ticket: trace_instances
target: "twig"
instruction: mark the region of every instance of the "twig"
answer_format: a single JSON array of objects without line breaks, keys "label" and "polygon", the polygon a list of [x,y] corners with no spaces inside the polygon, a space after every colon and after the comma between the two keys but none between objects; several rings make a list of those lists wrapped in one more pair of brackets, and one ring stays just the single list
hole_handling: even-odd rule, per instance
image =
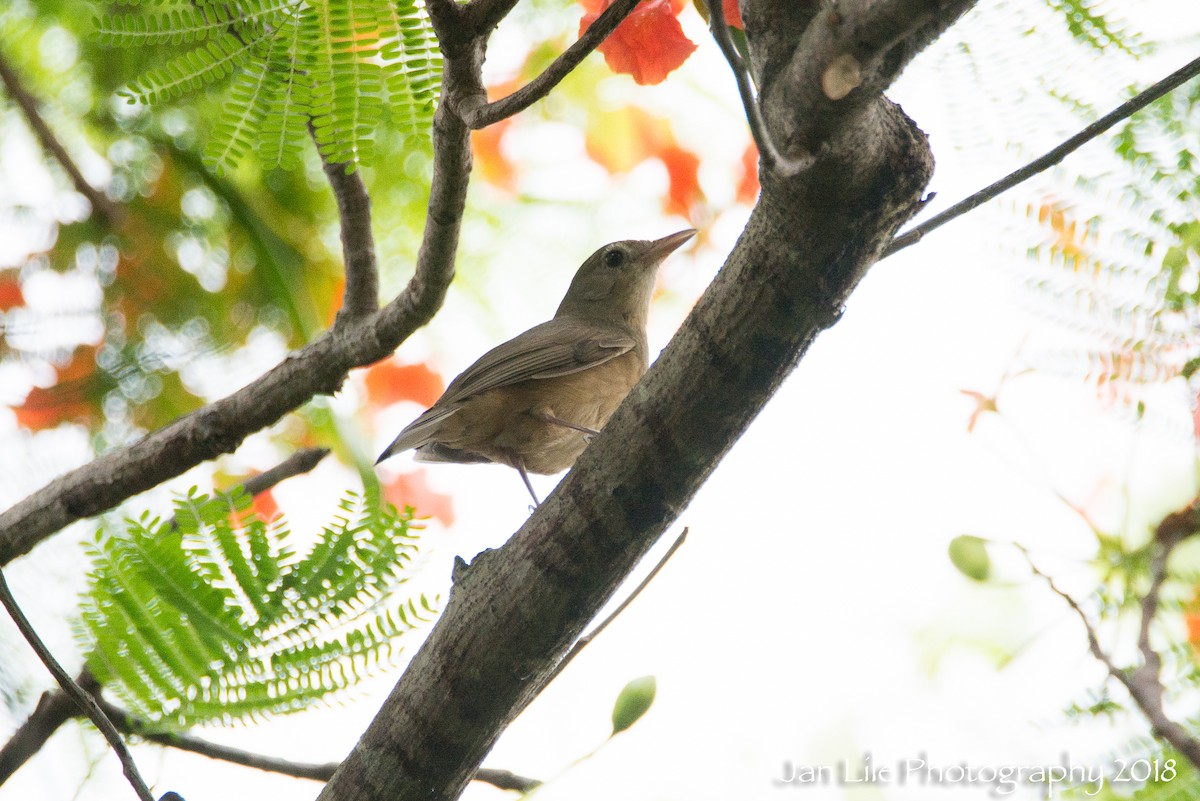
[{"label": "twig", "polygon": [[1149,644],[1149,628],[1156,614],[1160,590],[1166,576],[1166,564],[1174,545],[1170,543],[1159,543],[1152,564],[1152,584],[1142,603],[1142,618],[1137,642],[1144,662],[1132,672],[1118,668],[1099,643],[1097,633],[1080,606],[1069,594],[1059,588],[1050,577],[1037,568],[1026,549],[1017,545],[1018,551],[1022,553],[1034,574],[1042,578],[1053,592],[1063,599],[1076,614],[1084,625],[1092,655],[1104,665],[1109,675],[1123,685],[1151,725],[1153,732],[1186,758],[1194,766],[1200,768],[1200,741],[1167,715],[1163,703],[1165,691],[1160,678],[1161,659]]},{"label": "twig", "polygon": [[63,690],[104,736],[121,763],[124,774],[141,801],[155,801],[139,772],[133,759],[113,724],[97,704],[95,699],[81,688],[65,671],[46,647],[18,605],[1,570],[0,571],[0,601],[26,640]]},{"label": "twig", "polygon": [[[44,692],[39,699],[35,709],[0,748],[0,786],[5,782],[44,746],[51,736],[68,721],[81,715],[73,700],[60,690]],[[85,667],[76,681],[86,692],[93,694],[99,689],[99,683]]]},{"label": "twig", "polygon": [[77,165],[51,130],[38,110],[38,102],[24,87],[12,65],[0,53],[0,82],[21,110],[27,122],[43,147],[60,165],[67,174],[76,190],[88,200],[93,210],[111,227],[119,223],[123,215],[123,210],[102,192],[91,185],[83,176]]},{"label": "twig", "polygon": [[506,770],[483,768],[477,769],[472,780],[489,784],[499,789],[516,791],[523,794],[528,793],[542,785],[542,781],[519,775]]},{"label": "twig", "polygon": [[349,172],[349,165],[330,163],[322,158],[324,169],[336,199],[342,227],[341,234],[343,249],[345,282],[342,307],[338,314],[358,318],[378,311],[378,275],[371,223],[371,203],[359,170]]},{"label": "twig", "polygon": [[676,551],[684,544],[689,530],[685,527],[679,536],[671,545],[654,567],[624,600],[602,621],[589,632],[579,637],[572,647],[547,675],[539,683],[538,691],[552,682],[581,651],[586,647],[635,600],[663,568]]},{"label": "twig", "polygon": [[206,740],[186,733],[147,732],[145,722],[104,700],[99,698],[99,704],[123,733],[160,745],[243,766],[298,778],[319,781],[328,781],[338,767],[338,763],[304,763],[256,753]]},{"label": "twig", "polygon": [[952,220],[973,210],[988,201],[1062,161],[1065,157],[1118,123],[1200,74],[1200,57],[1178,70],[1119,106],[1045,154],[985,188],[960,201],[939,214],[899,235],[885,248],[880,258],[884,258],[920,241],[925,235]]},{"label": "twig", "polygon": [[1128,687],[1128,677],[1125,672],[1118,668],[1101,646],[1096,632],[1086,614],[1070,594],[1059,588],[1052,578],[1037,567],[1027,549],[1020,545],[1014,543],[1014,547],[1023,555],[1030,568],[1031,572],[1045,581],[1050,590],[1064,600],[1080,619],[1084,627],[1088,639],[1089,649],[1093,656],[1105,666],[1110,675]]},{"label": "twig", "polygon": [[724,15],[723,4],[718,0],[702,0],[708,12],[710,30],[722,54],[727,61],[734,75],[751,134],[763,161],[765,170],[777,173],[783,176],[794,176],[812,163],[811,157],[793,161],[780,153],[775,147],[755,96],[748,69],[733,43]]},{"label": "twig", "polygon": [[617,0],[605,10],[581,36],[532,81],[505,97],[490,103],[486,103],[486,97],[465,97],[456,99],[456,111],[467,126],[472,129],[483,128],[519,113],[547,95],[612,33],[637,5],[640,0]]},{"label": "twig", "polygon": [[331,452],[328,448],[304,448],[297,451],[277,465],[249,478],[240,486],[246,494],[253,496],[260,494],[289,478],[309,472]]},{"label": "twig", "polygon": [[[339,762],[305,763],[256,753],[213,742],[185,733],[146,732],[146,723],[101,698],[99,704],[122,732],[156,744],[247,767],[297,778],[324,782],[329,780],[337,769]],[[537,780],[515,774],[510,771],[480,768],[476,773],[475,780],[492,785],[500,789],[527,792],[540,784]]]}]

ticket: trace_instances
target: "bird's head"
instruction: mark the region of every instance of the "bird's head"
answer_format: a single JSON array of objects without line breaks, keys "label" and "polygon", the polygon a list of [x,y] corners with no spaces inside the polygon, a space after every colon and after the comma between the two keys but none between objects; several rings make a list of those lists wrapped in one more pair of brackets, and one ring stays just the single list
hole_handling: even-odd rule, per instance
[{"label": "bird's head", "polygon": [[656,240],[627,240],[610,243],[596,250],[577,271],[555,317],[573,317],[602,322],[619,322],[644,327],[657,268],[667,256],[695,235],[695,229],[687,229]]}]

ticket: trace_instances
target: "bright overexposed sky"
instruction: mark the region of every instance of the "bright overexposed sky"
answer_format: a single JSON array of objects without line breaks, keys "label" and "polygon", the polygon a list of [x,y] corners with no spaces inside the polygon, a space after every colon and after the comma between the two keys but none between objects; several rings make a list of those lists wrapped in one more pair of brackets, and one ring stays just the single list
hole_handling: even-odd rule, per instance
[{"label": "bright overexposed sky", "polygon": [[[1032,312],[1018,245],[997,241],[996,229],[1020,231],[1012,210],[1001,205],[980,210],[873,268],[851,299],[842,320],[823,335],[651,555],[644,572],[685,525],[689,540],[652,584],[507,730],[484,764],[554,781],[536,794],[540,801],[642,801],[975,799],[998,797],[994,785],[826,784],[778,786],[786,765],[901,764],[908,759],[981,768],[1057,765],[1068,759],[1098,770],[1131,730],[1068,723],[1062,709],[1099,685],[1103,672],[1087,653],[1083,630],[1059,600],[1000,555],[1013,580],[980,587],[963,578],[946,558],[948,542],[963,532],[1023,544],[1068,589],[1086,597],[1094,538],[1055,492],[1109,520],[1125,514],[1110,501],[1128,487],[1133,519],[1148,522],[1196,495],[1195,449],[1186,392],[1165,390],[1151,422],[1136,428],[1084,382],[1047,373],[1009,378],[1000,394],[1002,417],[986,416],[968,433],[972,402],[961,390],[992,394],[1011,365],[1060,334],[1053,322]],[[1072,125],[1070,116],[1033,113],[1042,102],[1019,88],[1066,87],[1105,110],[1123,100],[1126,84],[1156,80],[1200,51],[1200,11],[1191,0],[1105,5],[1106,12],[1129,14],[1131,27],[1175,42],[1137,64],[1116,57],[1083,70],[1012,21],[1028,11],[1030,29],[1049,24],[1039,4],[1026,0],[986,8],[917,60],[890,94],[929,133],[938,161],[931,212],[984,185],[1060,140]],[[464,258],[491,258],[494,322],[471,323],[475,300],[454,289],[441,316],[399,351],[417,361],[432,353],[451,376],[492,345],[550,316],[578,261],[607,240],[662,236],[689,223],[660,216],[666,175],[652,164],[615,179],[585,160],[582,133],[563,123],[543,123],[509,145],[522,170],[522,193],[550,200],[569,189],[571,209],[530,209],[501,233],[466,227]],[[706,157],[700,180],[713,203],[734,203],[728,177],[748,139],[727,68],[690,8],[683,19],[700,52],[661,87],[640,88],[616,76],[603,86],[597,103],[637,102],[671,117],[680,142]],[[430,529],[427,585],[443,593],[452,559],[501,545],[529,514],[518,476],[500,467],[437,465],[427,471],[434,488],[456,495],[456,525]],[[302,761],[337,760],[350,749],[396,676],[376,681],[356,702],[254,726],[205,733],[214,739]],[[71,725],[0,791],[0,799],[114,799],[132,796],[99,739]],[[192,801],[243,798],[303,799],[315,796],[318,785],[143,746],[134,750],[148,778]],[[652,311],[651,349],[663,347],[740,233],[745,208],[714,218],[705,244],[675,254],[662,269],[663,299]],[[70,649],[64,622],[72,600],[38,594],[48,576],[67,581],[84,568],[63,536],[6,570],[18,595],[60,648]],[[275,493],[292,518],[326,516],[352,477],[328,463]],[[590,758],[571,765],[606,739],[612,702],[627,680],[656,675],[659,696],[647,716]],[[380,447],[420,410],[399,405],[378,422]],[[1067,162],[1078,173],[1105,162],[1102,143]],[[14,634],[2,628],[0,660],[28,660]],[[523,42],[503,31],[492,56],[501,68]],[[80,446],[66,435],[41,434],[38,441],[78,455]],[[464,797],[483,801],[513,796],[475,783]],[[960,54],[968,48],[991,73],[968,75]],[[1044,790],[1017,788],[1004,798],[1043,798]],[[962,112],[973,91],[991,99]],[[543,498],[557,479],[534,477]],[[407,455],[384,470],[408,470]],[[995,652],[1016,654],[998,666]]]}]

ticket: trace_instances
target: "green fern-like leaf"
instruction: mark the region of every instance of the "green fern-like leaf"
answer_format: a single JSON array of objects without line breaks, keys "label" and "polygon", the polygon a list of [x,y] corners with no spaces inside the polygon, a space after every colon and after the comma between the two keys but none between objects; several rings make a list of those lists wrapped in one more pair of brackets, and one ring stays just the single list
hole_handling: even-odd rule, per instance
[{"label": "green fern-like leaf", "polygon": [[407,135],[428,135],[436,102],[440,89],[442,58],[432,26],[425,8],[414,0],[376,0],[376,13],[381,25],[380,55],[383,60],[384,85],[388,96],[388,106],[397,128]]},{"label": "green fern-like leaf", "polygon": [[242,33],[251,23],[272,24],[281,13],[292,7],[294,0],[262,0],[258,2],[239,4],[235,10],[227,5],[217,3],[175,6],[159,13],[117,14],[94,18],[95,38],[102,44],[121,47],[133,47],[158,44],[184,44],[204,40],[235,29]]},{"label": "green fern-like leaf", "polygon": [[351,170],[359,163],[370,158],[372,151],[371,133],[382,112],[380,66],[375,61],[379,52],[379,27],[374,0],[330,0],[307,8],[303,18],[307,39],[314,43],[311,71],[311,102],[312,122],[318,147],[329,161],[348,164]]},{"label": "green fern-like leaf", "polygon": [[1130,54],[1135,54],[1144,51],[1144,47],[1137,35],[1116,24],[1096,9],[1097,3],[1086,0],[1045,0],[1048,6],[1061,15],[1073,37],[1078,41],[1097,51],[1104,51],[1111,46]]},{"label": "green fern-like leaf", "polygon": [[235,166],[257,139],[265,114],[267,99],[271,92],[272,84],[278,82],[279,76],[271,70],[266,59],[253,58],[238,74],[229,93],[219,122],[213,129],[204,152],[204,163],[220,175]]},{"label": "green fern-like leaf", "polygon": [[433,605],[425,597],[389,602],[417,548],[411,509],[401,513],[383,507],[376,494],[346,497],[338,516],[307,554],[299,557],[290,549],[286,527],[279,520],[269,525],[249,514],[244,498],[208,497],[193,492],[177,503],[173,522],[139,521],[118,532],[100,532],[88,550],[93,563],[78,629],[92,670],[139,717],[164,730],[209,721],[247,720],[294,711],[333,697],[396,660],[399,636],[434,617]]},{"label": "green fern-like leaf", "polygon": [[349,164],[350,169],[372,157],[374,131],[382,117],[386,98],[389,120],[406,136],[428,136],[440,88],[442,57],[425,7],[419,0],[238,0],[232,2],[161,0],[137,0],[117,4],[127,10],[95,19],[95,39],[109,46],[194,46],[134,80],[122,93],[132,102],[159,103],[236,75],[204,152],[206,165],[221,174],[232,169],[250,151],[257,148],[264,166],[297,167],[310,122],[321,153],[330,161]]},{"label": "green fern-like leaf", "polygon": [[261,157],[264,164],[291,169],[298,165],[307,133],[306,127],[311,107],[311,86],[305,67],[311,56],[310,43],[300,35],[302,30],[298,17],[291,17],[275,37],[268,55],[268,70],[275,80],[268,82],[267,89],[268,94],[261,126]]},{"label": "green fern-like leaf", "polygon": [[130,99],[153,104],[206,86],[230,74],[250,57],[262,39],[269,36],[263,31],[257,38],[243,39],[229,33],[225,33],[173,59],[161,68],[149,71],[129,86],[125,93]]}]

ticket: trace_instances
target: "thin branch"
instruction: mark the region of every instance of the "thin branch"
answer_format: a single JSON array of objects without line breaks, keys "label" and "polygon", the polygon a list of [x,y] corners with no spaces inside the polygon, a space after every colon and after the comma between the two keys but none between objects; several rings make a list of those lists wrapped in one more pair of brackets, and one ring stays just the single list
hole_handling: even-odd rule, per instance
[{"label": "thin branch", "polygon": [[654,567],[624,600],[602,621],[589,632],[580,637],[554,668],[539,683],[539,693],[541,688],[549,685],[583,649],[587,646],[634,601],[665,566],[668,561],[685,542],[689,529],[685,527]]},{"label": "thin branch", "polygon": [[617,0],[604,11],[569,48],[561,54],[540,74],[529,83],[505,97],[490,103],[486,103],[486,97],[477,95],[455,99],[456,112],[470,129],[481,129],[521,112],[546,96],[611,34],[638,4],[640,0]]},{"label": "thin branch", "polygon": [[1197,58],[1105,115],[1045,154],[985,188],[960,201],[944,211],[898,236],[885,248],[880,258],[884,258],[918,242],[927,234],[956,218],[971,211],[1004,192],[1059,163],[1068,155],[1102,134],[1110,128],[1200,74],[1200,58]]},{"label": "thin branch", "polygon": [[[60,690],[42,692],[34,711],[13,733],[0,749],[0,786],[5,782],[44,746],[51,736],[68,721],[82,715],[73,700]],[[99,687],[98,681],[85,667],[76,681],[80,687],[90,694],[95,694]]]},{"label": "thin branch", "polygon": [[342,307],[337,314],[357,318],[377,312],[379,290],[375,248],[371,227],[371,203],[359,170],[349,171],[351,165],[330,163],[322,158],[324,169],[336,199],[342,228],[341,237],[343,248],[345,282]]},{"label": "thin branch", "polygon": [[1032,573],[1044,580],[1050,590],[1063,599],[1078,617],[1084,626],[1090,650],[1094,658],[1101,662],[1106,668],[1109,674],[1128,687],[1128,677],[1125,672],[1118,668],[1100,644],[1097,634],[1085,612],[1069,593],[1059,588],[1052,578],[1037,567],[1027,549],[1018,544],[1013,544],[1024,557],[1029,566]]},{"label": "thin branch", "polygon": [[119,759],[125,776],[141,801],[154,801],[154,797],[140,774],[132,757],[113,724],[97,704],[93,696],[83,690],[66,672],[43,643],[17,603],[1,570],[0,571],[0,601],[26,640],[66,694],[99,730]]},{"label": "thin branch", "polygon": [[[100,698],[99,704],[122,732],[156,744],[247,767],[297,778],[324,782],[329,780],[337,769],[339,762],[305,763],[256,753],[213,742],[185,733],[146,732],[146,723]],[[480,768],[476,773],[474,780],[492,785],[500,789],[527,792],[540,785],[540,781],[515,774],[510,771]]]},{"label": "thin branch", "polygon": [[789,159],[776,149],[756,99],[749,71],[734,44],[724,14],[723,4],[718,0],[702,0],[708,12],[710,31],[720,51],[728,63],[734,76],[750,130],[766,171],[774,172],[782,176],[793,176],[812,163],[811,157],[795,160]]},{"label": "thin branch", "polygon": [[304,448],[297,451],[274,467],[250,477],[240,486],[247,495],[255,496],[260,494],[289,478],[309,472],[331,452],[328,448]]},{"label": "thin branch", "polygon": [[1200,741],[1187,732],[1185,728],[1168,717],[1163,702],[1165,691],[1160,678],[1161,659],[1149,644],[1149,628],[1156,614],[1159,592],[1166,575],[1166,563],[1173,548],[1173,544],[1159,543],[1152,567],[1152,585],[1142,604],[1142,619],[1138,640],[1143,659],[1143,664],[1132,672],[1118,668],[1099,643],[1097,633],[1080,606],[1069,594],[1059,588],[1049,576],[1037,568],[1026,549],[1018,545],[1017,549],[1023,554],[1033,573],[1043,579],[1051,590],[1065,601],[1083,623],[1092,655],[1104,665],[1109,675],[1124,686],[1137,706],[1147,718],[1154,733],[1185,757],[1194,766],[1200,768]]},{"label": "thin branch", "polygon": [[24,87],[17,73],[4,56],[0,52],[0,81],[7,92],[21,110],[27,122],[44,149],[55,159],[67,174],[76,190],[87,199],[93,210],[111,227],[117,225],[123,216],[123,210],[102,192],[91,185],[84,177],[76,164],[40,114],[37,100]]},{"label": "thin branch", "polygon": [[185,733],[147,732],[145,722],[104,700],[99,698],[100,705],[123,733],[160,745],[251,768],[314,781],[328,781],[338,767],[338,763],[304,763],[255,753],[241,749],[216,743]]}]

